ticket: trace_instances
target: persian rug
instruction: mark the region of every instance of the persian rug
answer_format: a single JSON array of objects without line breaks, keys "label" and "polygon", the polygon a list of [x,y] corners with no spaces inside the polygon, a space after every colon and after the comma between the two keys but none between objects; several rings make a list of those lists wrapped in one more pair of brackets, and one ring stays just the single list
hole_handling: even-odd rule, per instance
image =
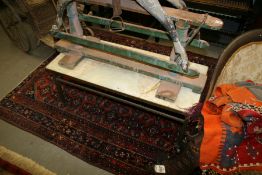
[{"label": "persian rug", "polygon": [[[63,94],[66,102],[60,100],[55,82],[55,78],[57,75],[46,70],[45,67],[51,59],[49,59],[38,68],[0,102],[0,118],[47,141],[52,143],[83,160],[89,163],[106,170],[115,174],[134,175],[154,174],[154,165],[167,160],[172,160],[166,167],[168,172],[172,174],[188,174],[192,172],[194,168],[198,166],[198,161],[199,151],[194,140],[190,141],[190,139],[185,140],[184,133],[184,126],[176,122],[113,100],[100,96],[96,94],[71,87],[67,85],[62,85]],[[181,118],[181,114],[173,114]],[[201,57],[198,54],[193,57]]]},{"label": "persian rug", "polygon": [[51,172],[35,162],[12,151],[2,146],[0,146],[0,174],[3,175],[35,175],[33,174],[42,175],[55,175],[55,173]]}]

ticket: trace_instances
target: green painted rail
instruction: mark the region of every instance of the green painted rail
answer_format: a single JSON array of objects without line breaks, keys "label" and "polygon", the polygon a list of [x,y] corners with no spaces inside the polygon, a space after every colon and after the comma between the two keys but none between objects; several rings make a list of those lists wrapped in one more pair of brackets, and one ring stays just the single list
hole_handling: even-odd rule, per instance
[{"label": "green painted rail", "polygon": [[96,49],[118,55],[130,58],[134,60],[142,62],[164,69],[169,70],[169,71],[181,74],[185,76],[194,78],[199,76],[199,72],[189,69],[188,72],[184,72],[181,67],[169,61],[166,61],[162,60],[143,54],[137,52],[132,50],[127,50],[120,47],[115,46],[107,44],[97,41],[93,39],[86,39],[66,33],[62,32],[51,31],[51,33],[55,38],[64,39],[73,42],[73,43],[82,45],[91,48]]},{"label": "green painted rail", "polygon": [[[174,72],[171,78],[170,76],[161,75],[153,72],[151,72],[141,69],[132,67],[127,64],[123,64],[116,61],[106,59],[95,56],[91,54],[87,54],[89,53],[87,52],[78,51],[82,54],[83,54],[83,57],[97,61],[109,64],[125,69],[135,72],[143,74],[147,76],[148,76],[173,83],[176,84],[181,83],[182,86],[185,87],[192,89],[193,92],[198,93],[200,94],[204,88],[199,86],[185,82],[181,82],[172,77],[175,77],[175,76],[179,74],[176,74]],[[58,44],[59,45],[55,45],[55,47],[59,52],[64,53],[70,53],[75,52],[75,50],[69,47],[64,47]]]},{"label": "green painted rail", "polygon": [[[168,33],[161,30],[153,29],[154,28],[145,27],[138,25],[133,24],[131,23],[123,22],[124,27],[125,31],[130,31],[146,35],[163,39],[168,40],[170,39]],[[120,21],[114,20],[113,22],[109,19],[91,15],[79,14],[79,19],[83,21],[90,22],[96,24],[107,26],[109,26],[111,22],[111,27],[117,28],[121,28],[122,22]]]},{"label": "green painted rail", "polygon": [[128,50],[123,48],[101,42],[97,39],[92,39],[91,37],[87,37],[86,39],[66,33],[63,32],[51,31],[51,34],[55,37],[60,39],[64,39],[72,42],[76,44],[82,45],[91,48],[110,53],[130,58],[137,61],[143,62],[147,64],[151,65],[177,73],[181,74],[185,76],[195,78],[199,76],[199,72],[189,69],[188,72],[184,72],[181,67],[176,64],[169,61],[161,60],[157,58],[137,52],[132,50]]},{"label": "green painted rail", "polygon": [[[115,20],[113,22],[109,19],[101,17],[85,14],[79,14],[79,19],[82,21],[90,22],[90,23],[102,25],[106,26],[110,26],[110,22],[111,23],[111,27],[117,28],[121,28],[122,24],[124,25],[124,30],[146,35],[166,40],[170,40],[170,38],[167,32],[160,30],[148,27],[146,27],[130,23],[126,22],[123,22]],[[193,40],[190,44],[191,46],[201,48],[205,48],[209,46],[209,44],[205,41],[197,39],[193,39]]]}]

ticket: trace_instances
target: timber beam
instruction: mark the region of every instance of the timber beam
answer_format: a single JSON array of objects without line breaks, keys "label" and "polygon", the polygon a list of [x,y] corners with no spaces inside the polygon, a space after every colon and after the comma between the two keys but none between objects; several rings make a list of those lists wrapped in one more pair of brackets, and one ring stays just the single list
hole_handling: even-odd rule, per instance
[{"label": "timber beam", "polygon": [[[223,25],[223,21],[220,19],[209,15],[203,14],[194,13],[192,12],[174,8],[167,7],[163,7],[164,10],[167,14],[169,16],[175,21],[181,20],[186,21],[191,25],[196,26],[200,26],[200,25],[204,28],[215,30],[219,30],[221,29]],[[150,14],[135,1],[131,0],[121,0],[121,8],[124,10],[138,13],[148,15]],[[78,2],[91,5],[98,5],[112,8],[112,0],[77,0]],[[203,21],[205,21],[204,24],[203,23],[202,25]]]},{"label": "timber beam", "polygon": [[[108,64],[132,71],[165,81],[169,82],[176,85],[179,84],[190,89],[196,93],[201,93],[204,88],[206,81],[207,77],[205,74],[201,74],[196,78],[193,79],[179,74],[173,73],[167,70],[162,69],[148,65],[139,62],[124,58],[118,55],[113,55],[109,53],[90,48],[86,47],[78,47],[80,46],[69,41],[64,40],[60,40],[55,44],[55,48],[62,53],[67,54],[71,57],[74,57],[78,59],[90,59]],[[62,66],[68,68],[66,64],[67,60],[68,60],[66,55],[59,63],[63,63]],[[78,62],[81,60],[75,60],[74,61]],[[71,61],[69,61],[70,66],[71,65]]]},{"label": "timber beam", "polygon": [[174,73],[178,73],[184,76],[190,77],[191,78],[195,78],[199,76],[199,72],[195,71],[196,70],[189,69],[188,72],[184,72],[181,67],[174,62],[165,59],[161,59],[161,55],[152,52],[146,51],[139,49],[121,45],[119,44],[114,43],[101,40],[97,38],[88,36],[81,37],[66,33],[62,32],[51,31],[51,33],[55,38],[64,39],[76,44],[95,49],[117,55],[125,57],[132,60],[142,62],[146,64],[168,70]]},{"label": "timber beam", "polygon": [[[170,38],[167,32],[160,30],[152,28],[134,24],[126,22],[114,21],[113,22],[109,19],[101,17],[91,15],[87,14],[79,14],[79,18],[82,22],[83,21],[89,22],[93,24],[97,24],[106,26],[110,26],[116,28],[121,28],[122,24],[124,26],[124,30],[127,31],[131,31],[136,33],[143,34],[149,36],[167,40],[170,40]],[[205,48],[209,46],[209,45],[206,41],[198,39],[193,39],[192,43],[191,41],[190,44],[191,46],[201,48]]]}]

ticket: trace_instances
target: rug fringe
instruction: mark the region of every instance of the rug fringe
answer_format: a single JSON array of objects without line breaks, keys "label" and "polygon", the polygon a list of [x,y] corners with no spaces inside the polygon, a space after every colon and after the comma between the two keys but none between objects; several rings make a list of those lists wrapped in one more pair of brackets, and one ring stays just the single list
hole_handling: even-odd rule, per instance
[{"label": "rug fringe", "polygon": [[12,151],[2,146],[0,146],[0,158],[28,172],[28,173],[40,175],[56,175],[56,174],[48,170],[42,166],[38,164],[32,160]]}]

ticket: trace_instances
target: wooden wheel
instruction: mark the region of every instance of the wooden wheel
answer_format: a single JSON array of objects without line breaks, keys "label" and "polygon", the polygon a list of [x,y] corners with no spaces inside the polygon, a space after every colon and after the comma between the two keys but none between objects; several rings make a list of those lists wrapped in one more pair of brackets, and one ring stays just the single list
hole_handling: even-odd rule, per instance
[{"label": "wooden wheel", "polygon": [[31,25],[23,21],[19,21],[15,15],[8,7],[4,6],[4,7],[0,9],[0,23],[10,39],[21,49],[26,52],[28,52],[37,47],[38,43],[38,40],[34,33],[33,29],[32,29]]},{"label": "wooden wheel", "polygon": [[14,25],[15,27],[15,20],[13,15],[10,14],[12,13],[7,7],[3,7],[5,8],[0,9],[0,22],[2,26],[9,38],[13,41],[15,40],[15,36],[13,34],[15,30]]}]

